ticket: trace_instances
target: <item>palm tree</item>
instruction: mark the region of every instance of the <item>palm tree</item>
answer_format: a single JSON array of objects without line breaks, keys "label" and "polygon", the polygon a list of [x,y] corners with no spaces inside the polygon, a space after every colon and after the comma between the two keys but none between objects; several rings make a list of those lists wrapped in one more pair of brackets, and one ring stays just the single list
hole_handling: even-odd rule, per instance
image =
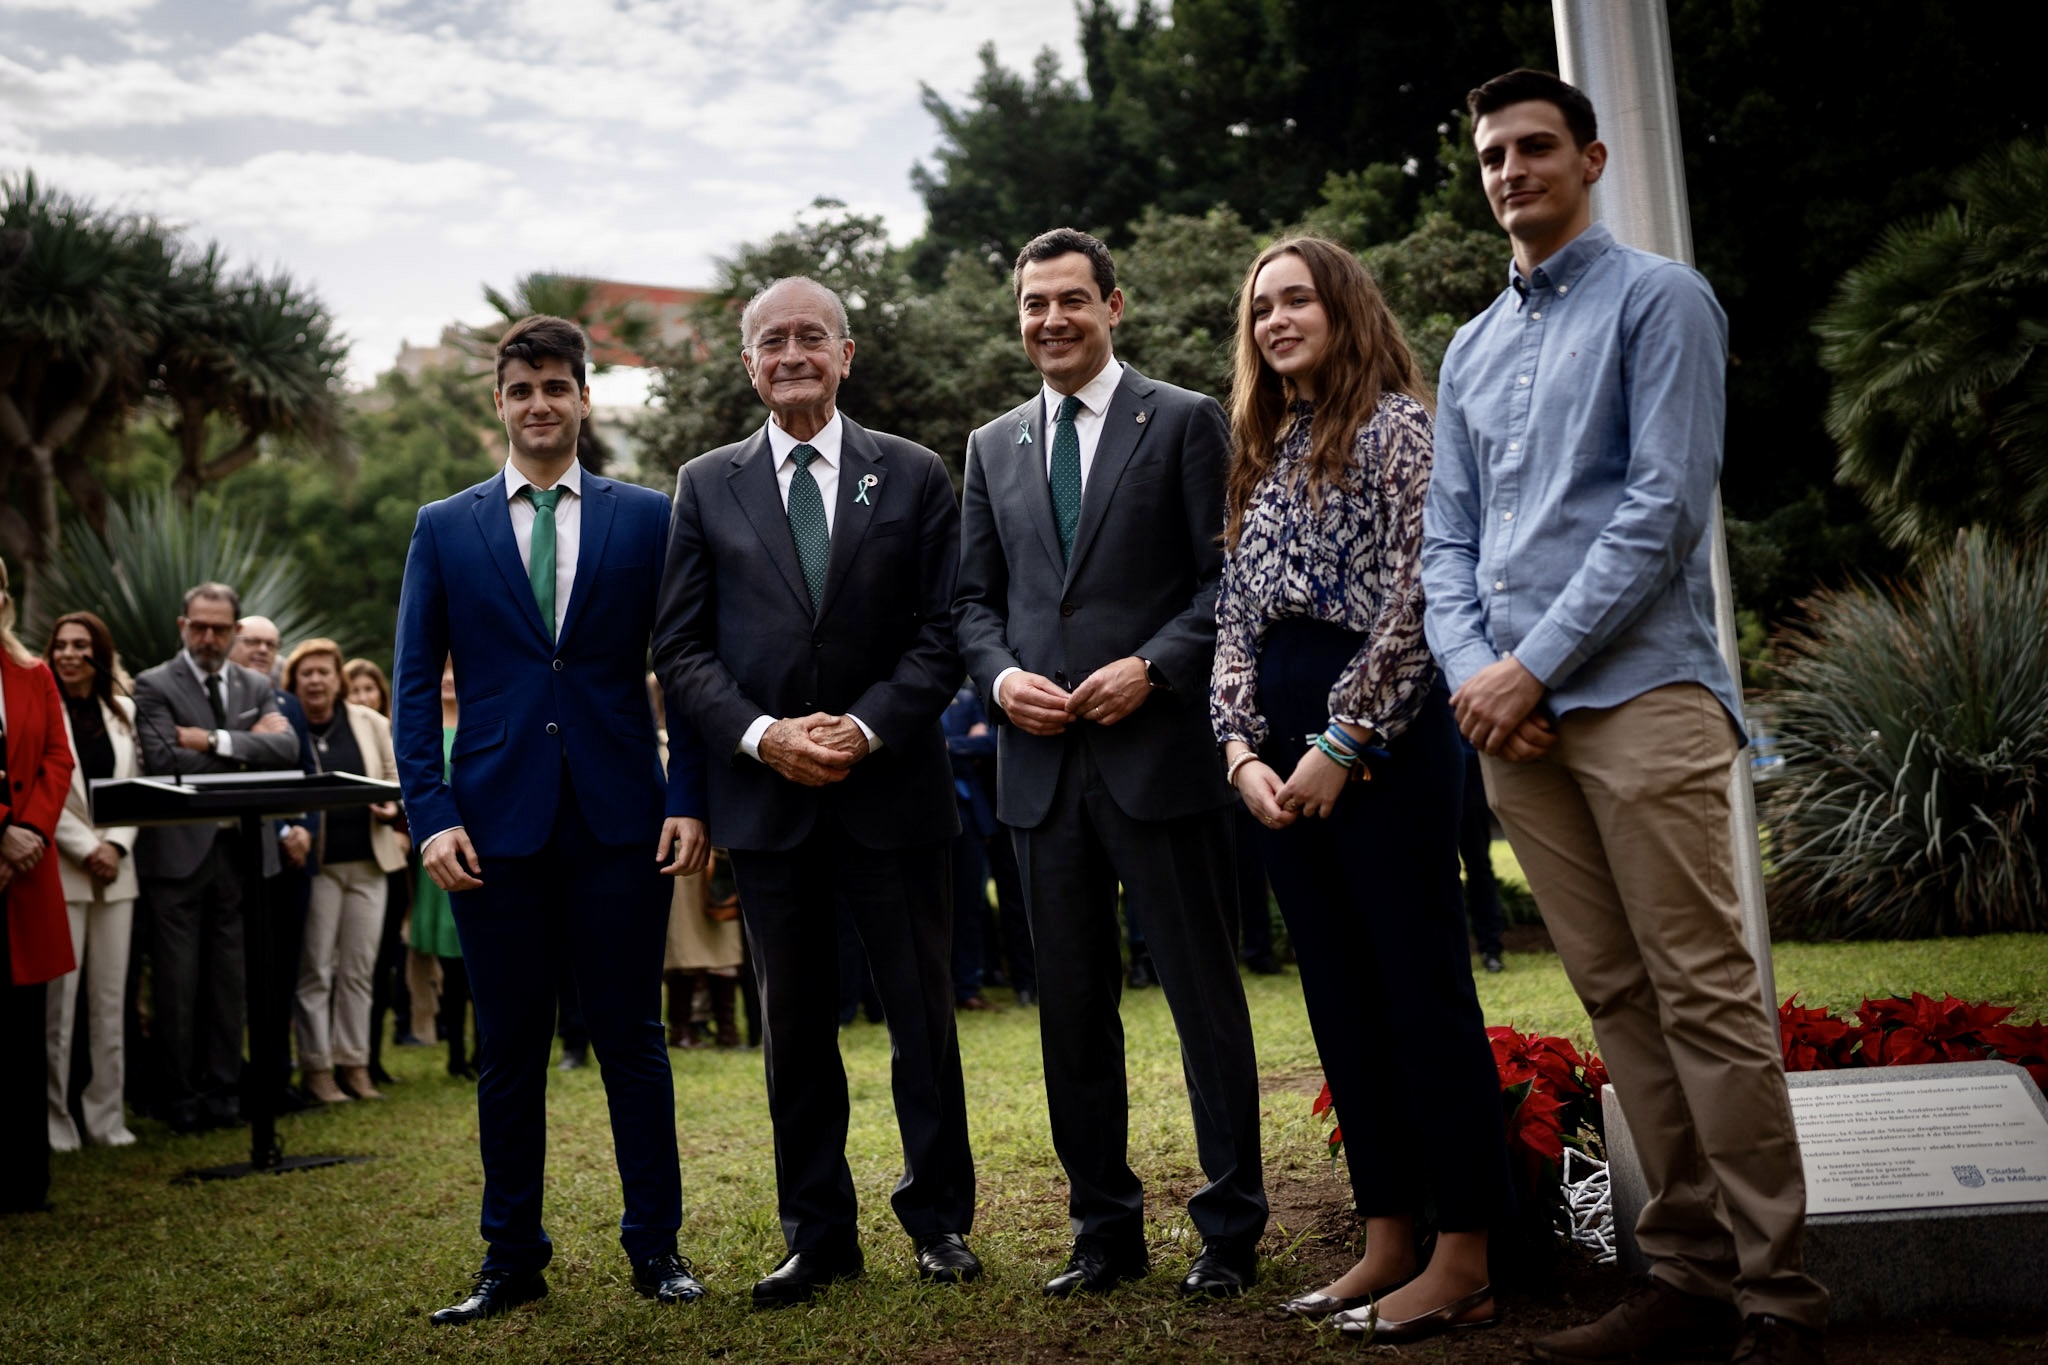
[{"label": "palm tree", "polygon": [[1823,363],[1834,379],[1826,422],[1839,447],[1837,479],[1860,490],[1890,541],[1920,551],[1946,546],[1959,528],[1980,524],[2011,538],[2027,539],[2048,530],[2048,252],[2048,142],[2029,136],[1985,157],[1956,176],[1954,192],[1961,203],[1923,221],[1891,227],[1872,256],[1844,276],[1833,302],[1816,323]]},{"label": "palm tree", "polygon": [[10,493],[0,512],[0,549],[23,567],[24,597],[31,600],[60,543],[57,493],[60,483],[92,524],[103,525],[105,494],[86,458],[125,418],[144,392],[144,361],[160,318],[158,302],[173,265],[174,245],[169,233],[151,220],[107,215],[80,200],[46,190],[31,173],[0,183],[0,229],[8,234],[15,261],[0,277],[0,486]]}]

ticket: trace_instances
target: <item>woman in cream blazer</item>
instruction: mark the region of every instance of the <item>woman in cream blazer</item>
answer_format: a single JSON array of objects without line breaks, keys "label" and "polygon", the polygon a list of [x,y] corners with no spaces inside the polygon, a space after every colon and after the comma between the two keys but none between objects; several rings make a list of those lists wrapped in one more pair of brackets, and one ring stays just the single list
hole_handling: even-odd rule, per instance
[{"label": "woman in cream blazer", "polygon": [[[322,812],[310,866],[311,883],[295,1005],[301,1084],[311,1096],[331,1104],[352,1098],[381,1099],[368,1073],[373,976],[383,928],[389,873],[405,866],[405,850],[390,822],[399,814],[394,802]],[[317,767],[394,782],[396,775],[388,722],[374,710],[346,702],[342,652],[331,639],[310,639],[294,648],[285,668],[285,686],[303,706]]]},{"label": "woman in cream blazer", "polygon": [[[92,613],[75,612],[56,620],[45,652],[64,699],[66,738],[78,759],[54,834],[71,938],[79,968],[50,984],[47,1001],[48,1128],[52,1151],[77,1151],[81,1139],[67,1101],[80,973],[84,974],[91,1077],[80,1099],[86,1139],[100,1145],[125,1146],[136,1140],[124,1120],[124,1000],[137,881],[132,855],[137,833],[135,827],[95,827],[91,820],[87,783],[94,777],[131,778],[139,772],[132,699],[114,692],[116,683],[125,684],[108,628]],[[86,731],[86,748],[100,754],[95,764],[81,750],[81,729]],[[102,765],[111,749],[111,771],[93,773],[89,768]],[[105,747],[93,743],[104,735]]]}]

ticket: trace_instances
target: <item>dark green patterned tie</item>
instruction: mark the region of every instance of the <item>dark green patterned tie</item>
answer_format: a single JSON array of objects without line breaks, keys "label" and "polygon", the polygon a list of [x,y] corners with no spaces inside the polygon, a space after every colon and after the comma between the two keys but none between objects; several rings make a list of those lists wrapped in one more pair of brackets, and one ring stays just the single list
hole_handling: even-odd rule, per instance
[{"label": "dark green patterned tie", "polygon": [[797,444],[791,453],[796,465],[789,490],[787,514],[815,614],[820,605],[829,556],[829,533],[821,491],[809,465],[820,453],[809,444]]},{"label": "dark green patterned tie", "polygon": [[1081,406],[1078,396],[1067,395],[1062,400],[1056,414],[1050,466],[1050,486],[1064,562],[1070,560],[1081,507],[1082,493],[1079,441],[1074,419]]},{"label": "dark green patterned tie", "polygon": [[556,625],[557,536],[555,512],[564,489],[558,487],[543,491],[530,485],[522,490],[536,508],[529,549],[529,578],[544,629],[551,640],[555,637]]}]

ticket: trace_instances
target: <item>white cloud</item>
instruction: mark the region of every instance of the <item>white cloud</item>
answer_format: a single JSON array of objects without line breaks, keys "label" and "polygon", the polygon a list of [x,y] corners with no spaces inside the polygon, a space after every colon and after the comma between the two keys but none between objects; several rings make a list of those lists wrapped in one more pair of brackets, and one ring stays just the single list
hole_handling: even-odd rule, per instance
[{"label": "white cloud", "polygon": [[122,21],[132,19],[154,6],[155,0],[8,0],[7,8],[17,11],[27,11],[68,13],[84,19],[99,21]]}]

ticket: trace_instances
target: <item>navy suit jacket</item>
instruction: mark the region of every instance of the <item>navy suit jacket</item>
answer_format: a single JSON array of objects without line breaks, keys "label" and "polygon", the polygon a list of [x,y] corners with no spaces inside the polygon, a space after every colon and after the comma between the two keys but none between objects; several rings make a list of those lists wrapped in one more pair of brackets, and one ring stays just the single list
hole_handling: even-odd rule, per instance
[{"label": "navy suit jacket", "polygon": [[[655,656],[673,716],[693,720],[710,755],[711,841],[723,847],[757,851],[790,850],[808,837],[822,808],[833,811],[852,838],[873,849],[899,849],[949,839],[959,828],[941,716],[963,676],[949,615],[958,555],[958,513],[949,478],[938,456],[906,439],[866,430],[845,417],[842,459],[822,604],[814,613],[779,489],[767,430],[687,462],[680,470]],[[857,716],[883,743],[838,783],[814,789],[787,780],[737,748],[746,728],[762,714],[787,719],[819,711]]]},{"label": "navy suit jacket", "polygon": [[[578,565],[558,642],[543,625],[514,537],[502,474],[420,510],[407,559],[400,605],[394,669],[393,743],[411,830],[419,840],[461,824],[481,858],[530,855],[548,843],[565,779],[593,832],[607,845],[645,844],[651,857],[664,815],[705,818],[702,747],[687,725],[671,722],[670,767],[662,771],[644,679],[668,527],[669,500],[660,492],[592,475],[583,474]],[[444,775],[439,688],[443,659],[453,656],[460,717],[447,780]]]}]

